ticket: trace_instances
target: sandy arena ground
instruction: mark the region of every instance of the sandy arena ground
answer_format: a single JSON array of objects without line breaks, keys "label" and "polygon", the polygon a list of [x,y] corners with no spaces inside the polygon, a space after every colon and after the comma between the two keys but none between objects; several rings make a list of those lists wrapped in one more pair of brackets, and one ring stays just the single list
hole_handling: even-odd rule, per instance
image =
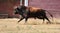
[{"label": "sandy arena ground", "polygon": [[[0,33],[60,33],[60,19],[56,19],[55,17],[53,22],[52,20],[53,24],[46,24],[47,21],[44,22],[44,24],[42,24],[43,21],[38,19],[34,20],[36,19],[29,19],[26,24],[24,20],[20,21],[22,22],[17,23],[17,21],[20,19],[14,18],[8,18],[6,19],[0,19]],[[25,24],[24,25],[24,23],[25,23]]]}]

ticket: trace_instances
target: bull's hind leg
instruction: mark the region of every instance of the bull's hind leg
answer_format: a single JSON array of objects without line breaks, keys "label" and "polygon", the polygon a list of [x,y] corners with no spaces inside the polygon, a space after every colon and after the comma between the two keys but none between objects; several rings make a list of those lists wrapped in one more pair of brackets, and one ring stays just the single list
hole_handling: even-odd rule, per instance
[{"label": "bull's hind leg", "polygon": [[45,20],[46,19],[50,22],[47,22],[47,24],[50,23],[51,25],[51,21],[45,16]]},{"label": "bull's hind leg", "polygon": [[45,20],[45,19],[44,17],[43,20],[43,24]]},{"label": "bull's hind leg", "polygon": [[21,18],[18,22],[18,23],[22,20],[25,18]]},{"label": "bull's hind leg", "polygon": [[44,17],[36,17],[39,19],[43,19],[43,24],[45,20],[45,18]]}]

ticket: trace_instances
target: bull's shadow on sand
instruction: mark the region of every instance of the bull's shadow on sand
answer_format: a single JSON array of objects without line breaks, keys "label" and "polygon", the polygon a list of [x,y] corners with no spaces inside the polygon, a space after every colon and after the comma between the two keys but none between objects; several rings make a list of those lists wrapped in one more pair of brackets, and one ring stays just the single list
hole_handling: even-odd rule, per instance
[{"label": "bull's shadow on sand", "polygon": [[44,24],[41,20],[41,22],[38,22],[34,21],[36,22],[31,22],[31,23],[27,21],[26,24],[24,21],[23,24],[22,24],[22,20],[21,22],[18,23],[17,21],[17,25],[18,24],[27,25],[39,25],[43,24],[41,25],[48,24],[59,24],[60,26],[60,22],[54,22],[48,23],[48,21],[44,22]]},{"label": "bull's shadow on sand", "polygon": [[59,22],[56,22],[56,24],[60,24]]},{"label": "bull's shadow on sand", "polygon": [[[58,22],[56,23],[41,23],[42,25],[47,24],[59,24],[60,26],[60,23]],[[36,23],[31,24],[27,23],[23,23],[26,25],[41,25]]]},{"label": "bull's shadow on sand", "polygon": [[43,20],[41,19],[30,19],[30,17],[27,21],[26,23],[24,18],[24,20],[23,20],[18,23],[18,20],[17,22],[18,24],[22,24],[22,21],[24,25],[35,25],[46,24],[60,24],[60,22],[57,20],[51,20],[51,23],[48,22],[50,21],[45,20],[43,24]]}]

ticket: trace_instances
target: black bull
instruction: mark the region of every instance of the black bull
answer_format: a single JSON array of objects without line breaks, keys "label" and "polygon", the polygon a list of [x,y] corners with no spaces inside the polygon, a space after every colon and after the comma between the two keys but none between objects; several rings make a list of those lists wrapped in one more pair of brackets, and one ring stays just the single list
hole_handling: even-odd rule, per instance
[{"label": "black bull", "polygon": [[[25,22],[29,19],[27,18],[32,18],[36,19],[37,17],[39,19],[43,19],[43,24],[45,19],[49,21],[50,24],[51,22],[47,17],[45,11],[46,13],[46,10],[38,8],[32,7],[20,6],[19,8],[18,6],[15,10],[15,14],[18,14],[22,16],[22,18],[17,22],[19,22],[25,18]],[[49,12],[47,13],[49,13],[51,17],[53,17]]]}]

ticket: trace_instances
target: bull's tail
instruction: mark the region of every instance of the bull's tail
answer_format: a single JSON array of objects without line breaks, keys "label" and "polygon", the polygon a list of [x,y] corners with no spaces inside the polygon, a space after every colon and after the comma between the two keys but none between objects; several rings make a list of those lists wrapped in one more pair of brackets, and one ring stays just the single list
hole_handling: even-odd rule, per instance
[{"label": "bull's tail", "polygon": [[53,19],[53,15],[47,11],[50,15]]},{"label": "bull's tail", "polygon": [[47,11],[50,15],[52,18],[52,22],[53,20],[53,15],[49,12]]}]

